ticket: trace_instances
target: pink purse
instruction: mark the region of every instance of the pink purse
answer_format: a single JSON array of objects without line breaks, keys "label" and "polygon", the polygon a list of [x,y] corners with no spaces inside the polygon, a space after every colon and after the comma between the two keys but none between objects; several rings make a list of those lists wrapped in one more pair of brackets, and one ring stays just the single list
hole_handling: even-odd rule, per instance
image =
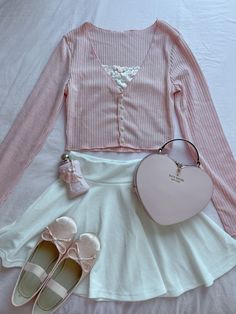
[{"label": "pink purse", "polygon": [[[213,192],[213,184],[211,178],[200,168],[200,164],[198,150],[190,141],[183,139],[172,139],[165,143],[156,153],[152,153],[143,158],[137,167],[134,174],[133,186],[136,193],[143,206],[152,219],[159,224],[164,225],[171,225],[183,221],[192,217],[204,209],[209,202]],[[167,144],[177,140],[182,140],[187,142],[192,145],[195,150],[197,157],[196,165],[185,165],[170,158],[167,154],[163,154],[163,149]]]},{"label": "pink purse", "polygon": [[72,198],[79,196],[83,194],[89,190],[89,186],[84,177],[81,171],[79,160],[75,160],[71,159],[69,153],[66,153],[61,156],[62,161],[58,169],[59,178],[66,184],[68,196]]}]

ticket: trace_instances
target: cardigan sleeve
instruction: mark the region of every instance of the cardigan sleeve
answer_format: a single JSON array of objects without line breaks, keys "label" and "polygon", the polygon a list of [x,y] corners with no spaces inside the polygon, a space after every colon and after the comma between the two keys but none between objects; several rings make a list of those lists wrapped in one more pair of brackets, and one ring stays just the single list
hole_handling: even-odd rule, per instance
[{"label": "cardigan sleeve", "polygon": [[62,106],[65,95],[65,91],[69,77],[70,51],[66,38],[64,35],[57,45],[49,58],[34,87],[26,100],[7,134],[0,145],[0,176],[1,180],[0,189],[0,205],[6,200],[9,194],[22,176],[24,171],[30,164],[35,156],[40,150],[49,133],[52,129],[58,114]]},{"label": "cardigan sleeve", "polygon": [[180,33],[179,33],[173,42],[171,55],[170,78],[173,84],[173,88],[172,95],[174,98],[175,109],[181,132],[183,136],[193,142],[198,148],[200,157],[200,161],[204,170],[210,175],[214,185],[214,189],[212,201],[217,211],[225,230],[232,236],[236,236],[236,162],[228,142],[223,131],[221,124],[212,100],[206,80],[195,57]]}]

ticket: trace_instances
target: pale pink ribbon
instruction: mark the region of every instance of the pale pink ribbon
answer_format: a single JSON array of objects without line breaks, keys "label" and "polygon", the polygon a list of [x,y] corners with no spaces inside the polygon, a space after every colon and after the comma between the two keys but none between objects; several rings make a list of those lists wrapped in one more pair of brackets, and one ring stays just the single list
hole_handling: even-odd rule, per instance
[{"label": "pale pink ribbon", "polygon": [[63,242],[70,242],[71,240],[71,238],[58,238],[54,236],[49,228],[47,227],[45,231],[42,234],[42,239],[44,240],[53,242],[56,246],[58,250],[61,254],[64,254],[66,252],[67,248],[67,245]]},{"label": "pale pink ribbon", "polygon": [[74,247],[69,248],[69,249],[67,253],[68,257],[69,257],[79,263],[84,271],[87,272],[89,272],[91,269],[93,265],[93,260],[96,259],[96,254],[92,255],[94,256],[87,257],[83,257],[80,255],[80,251],[78,243],[74,243],[76,244],[76,248]]}]

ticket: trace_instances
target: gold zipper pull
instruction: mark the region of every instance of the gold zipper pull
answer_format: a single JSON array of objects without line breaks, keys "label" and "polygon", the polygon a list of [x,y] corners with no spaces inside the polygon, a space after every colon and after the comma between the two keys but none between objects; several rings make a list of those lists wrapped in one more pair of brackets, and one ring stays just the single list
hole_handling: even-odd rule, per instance
[{"label": "gold zipper pull", "polygon": [[67,162],[71,161],[71,159],[69,153],[65,153],[61,155],[61,158],[63,162]]}]

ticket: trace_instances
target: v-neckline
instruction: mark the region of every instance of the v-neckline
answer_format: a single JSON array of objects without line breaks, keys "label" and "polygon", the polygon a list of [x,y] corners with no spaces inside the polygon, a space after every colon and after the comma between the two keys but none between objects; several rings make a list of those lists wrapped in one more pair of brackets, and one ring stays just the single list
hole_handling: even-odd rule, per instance
[{"label": "v-neckline", "polygon": [[[154,43],[157,30],[157,28],[159,21],[157,18],[154,23],[143,29],[130,29],[122,31],[116,31],[108,29],[105,29],[98,27],[90,22],[84,22],[86,23],[84,24],[88,26],[88,30],[86,27],[86,34],[88,38],[91,47],[95,56],[96,61],[98,64],[102,73],[106,76],[118,92],[119,94],[123,94],[124,95],[133,83],[133,82],[137,76],[141,75],[140,72],[142,72],[145,64],[147,61]],[[140,67],[138,71],[132,79],[127,85],[125,88],[121,89],[113,79],[110,74],[108,74],[104,68],[100,59],[98,56],[91,39],[90,40],[89,32],[89,28],[96,31],[97,30],[101,32],[107,32],[116,34],[118,33],[119,35],[123,33],[134,32],[139,33],[148,31],[153,29],[153,33],[151,41],[143,59],[140,65],[137,66],[141,66]]]}]

